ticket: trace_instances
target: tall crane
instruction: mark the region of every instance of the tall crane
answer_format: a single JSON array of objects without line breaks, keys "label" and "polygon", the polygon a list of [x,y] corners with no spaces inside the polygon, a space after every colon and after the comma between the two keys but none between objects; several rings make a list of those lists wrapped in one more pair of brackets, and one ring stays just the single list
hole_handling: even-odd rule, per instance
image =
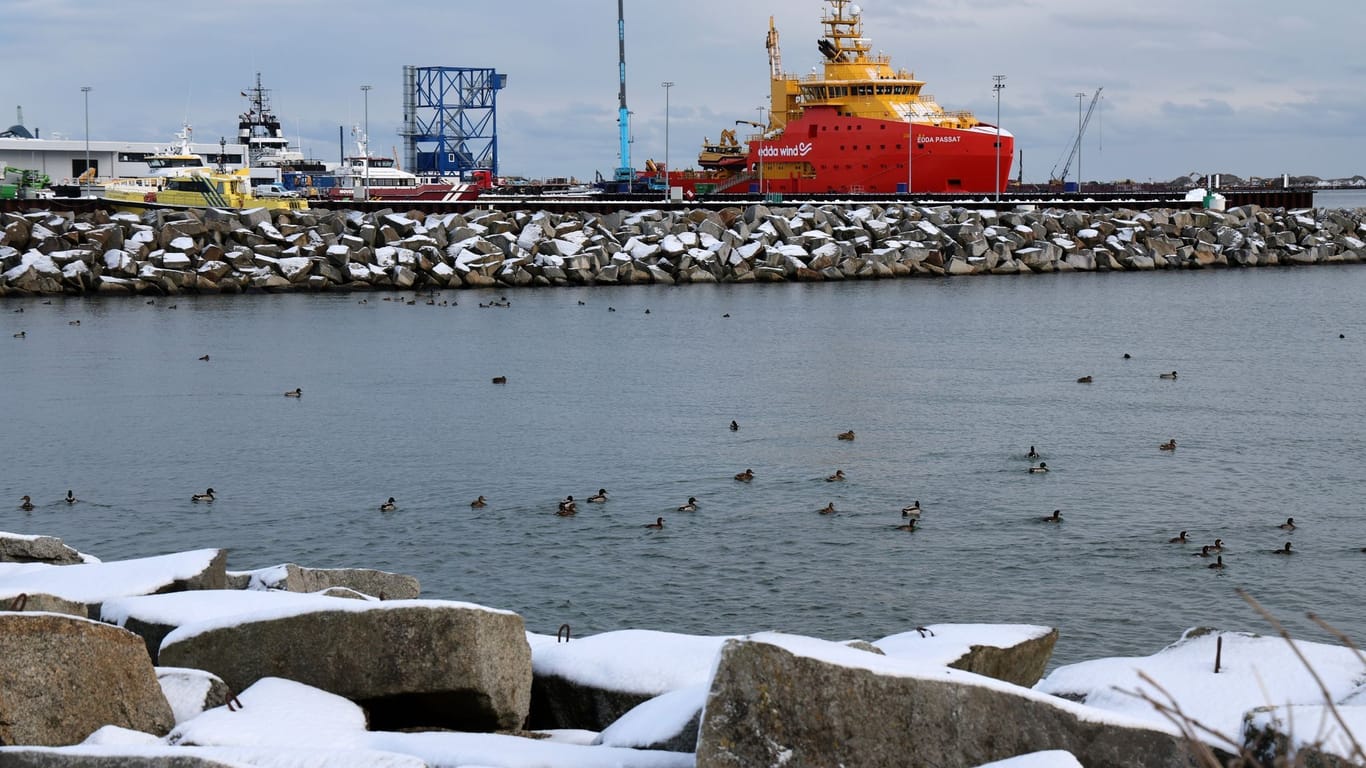
[{"label": "tall crane", "polygon": [[1097,88],[1083,119],[1079,124],[1078,132],[1066,161],[1063,165],[1061,173],[1057,173],[1057,163],[1050,174],[1050,186],[1061,186],[1064,181],[1072,164],[1076,159],[1080,151],[1081,145],[1085,132],[1102,92],[1104,88]]},{"label": "tall crane", "polygon": [[624,0],[618,0],[619,67],[619,119],[620,165],[615,171],[614,180],[625,187],[622,191],[630,191],[629,186],[635,178],[635,171],[631,163],[630,152],[630,113],[627,107],[624,18]]}]

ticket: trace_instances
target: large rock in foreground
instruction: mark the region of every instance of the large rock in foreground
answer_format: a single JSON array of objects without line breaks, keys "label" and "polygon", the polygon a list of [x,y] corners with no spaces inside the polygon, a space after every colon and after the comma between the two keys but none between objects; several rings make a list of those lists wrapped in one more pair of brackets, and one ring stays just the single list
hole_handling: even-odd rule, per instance
[{"label": "large rock in foreground", "polygon": [[842,765],[927,765],[964,768],[1042,750],[1068,750],[1087,768],[1184,767],[1193,764],[1181,736],[970,673],[884,657],[818,640],[770,634],[728,642],[723,648],[704,712],[697,752],[697,768],[774,765],[790,768]]},{"label": "large rock in foreground", "polygon": [[242,691],[264,677],[282,677],[351,699],[367,709],[374,730],[420,727],[439,727],[470,731],[519,729],[528,715],[531,680],[531,656],[522,619],[516,614],[470,604],[441,601],[373,601],[335,600],[336,606],[291,610],[265,618],[242,617],[179,627],[163,640],[158,663],[207,670],[221,677],[233,690]]},{"label": "large rock in foreground", "polygon": [[937,663],[1026,687],[1032,686],[1041,679],[1059,635],[1055,628],[1032,625],[938,624],[894,635],[875,641],[874,645],[888,656]]},{"label": "large rock in foreground", "polygon": [[109,724],[164,736],[174,724],[174,718],[140,638],[130,632],[93,621],[54,614],[26,613],[0,613],[0,745],[57,746],[77,744],[101,727]]},{"label": "large rock in foreground", "polygon": [[0,562],[23,563],[41,562],[56,565],[69,565],[83,562],[80,553],[64,544],[59,538],[48,536],[32,536],[0,532]]},{"label": "large rock in foreground", "polygon": [[274,589],[300,593],[311,593],[341,587],[384,600],[416,599],[420,593],[420,583],[416,577],[373,569],[348,568],[344,569],[329,569],[311,568],[289,563],[278,566],[249,572],[230,574],[234,587],[253,589]]}]

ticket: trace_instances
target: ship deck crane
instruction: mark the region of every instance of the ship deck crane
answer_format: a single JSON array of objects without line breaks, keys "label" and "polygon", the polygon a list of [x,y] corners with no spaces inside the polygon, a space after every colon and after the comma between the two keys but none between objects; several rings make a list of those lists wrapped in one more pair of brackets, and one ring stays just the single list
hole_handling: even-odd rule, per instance
[{"label": "ship deck crane", "polygon": [[1104,88],[1097,88],[1083,119],[1079,126],[1078,132],[1066,161],[1063,165],[1061,173],[1057,173],[1057,163],[1050,174],[1050,186],[1062,186],[1073,162],[1075,161],[1079,153],[1084,135],[1102,92]]}]

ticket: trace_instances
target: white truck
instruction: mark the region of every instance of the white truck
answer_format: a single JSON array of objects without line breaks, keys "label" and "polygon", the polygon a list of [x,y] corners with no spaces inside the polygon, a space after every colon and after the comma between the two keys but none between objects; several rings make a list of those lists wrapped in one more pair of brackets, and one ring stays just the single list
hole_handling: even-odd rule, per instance
[{"label": "white truck", "polygon": [[295,191],[287,189],[281,183],[266,183],[254,187],[253,194],[259,198],[296,198],[300,195]]}]

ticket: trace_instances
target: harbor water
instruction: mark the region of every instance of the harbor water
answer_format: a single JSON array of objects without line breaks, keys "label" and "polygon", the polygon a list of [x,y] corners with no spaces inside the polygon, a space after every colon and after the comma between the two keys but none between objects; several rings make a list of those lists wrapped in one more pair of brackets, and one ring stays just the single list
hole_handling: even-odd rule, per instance
[{"label": "harbor water", "polygon": [[[1365,638],[1366,432],[1360,384],[1366,374],[1366,268],[1324,266],[1298,269],[963,278],[810,284],[571,288],[506,292],[510,307],[479,307],[504,294],[464,290],[387,302],[384,294],[19,299],[0,302],[1,531],[53,535],[105,561],[224,546],[234,571],[292,562],[319,567],[370,567],[417,575],[425,596],[472,601],[522,613],[530,630],[549,633],[568,622],[576,636],[629,627],[715,635],[774,629],[834,639],[875,638],[935,622],[1031,622],[1061,628],[1055,662],[1154,652],[1193,626],[1269,631],[1237,593],[1243,588],[1307,638],[1325,638],[1304,617],[1311,610],[1359,639]],[[902,507],[918,500],[924,509],[918,531],[899,531]],[[1224,570],[1193,553],[1222,538]],[[580,500],[574,518],[554,514],[566,494]],[[1031,475],[1030,445],[1053,471]],[[209,486],[218,497],[211,505],[190,502]],[[17,509],[25,493],[39,506],[30,513]],[[605,487],[609,502],[583,502]],[[1291,540],[1295,556],[1272,555]],[[1064,523],[1040,522],[1057,508]],[[1192,543],[1167,543],[1185,529]],[[675,511],[692,496],[698,511]],[[732,478],[752,467],[752,483]]]}]

